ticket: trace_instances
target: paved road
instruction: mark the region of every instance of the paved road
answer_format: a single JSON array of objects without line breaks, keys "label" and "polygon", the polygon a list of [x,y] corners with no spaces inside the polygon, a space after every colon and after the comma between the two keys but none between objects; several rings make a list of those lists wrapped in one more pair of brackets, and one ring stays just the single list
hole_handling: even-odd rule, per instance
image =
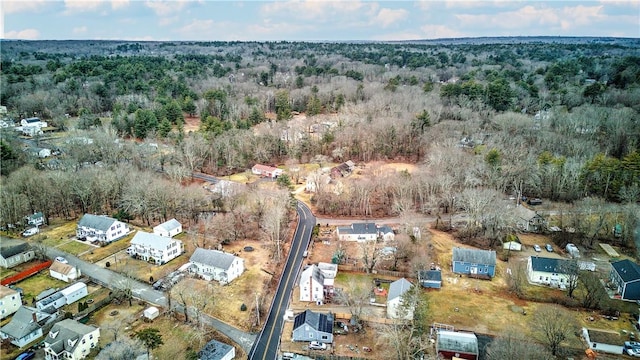
[{"label": "paved road", "polygon": [[272,360],[277,359],[279,345],[283,328],[285,312],[288,306],[295,283],[303,261],[303,254],[309,245],[313,228],[316,224],[316,220],[308,207],[303,203],[299,201],[297,205],[297,211],[299,218],[289,254],[287,258],[285,266],[280,279],[278,288],[272,302],[269,314],[263,328],[259,334],[256,341],[249,354],[248,359],[253,360]]},{"label": "paved road", "polygon": [[[60,250],[53,248],[48,248],[46,254],[49,258],[53,259],[58,256],[66,257],[70,264],[75,266],[86,276],[104,286],[113,290],[118,289],[126,289],[131,288],[135,298],[136,297],[152,304],[167,308],[168,302],[164,293],[153,289],[150,285],[124,276],[115,272],[87,262]],[[232,326],[210,316],[206,314],[201,314],[201,322],[214,328],[241,346],[248,353],[255,340],[255,335],[244,332]],[[183,308],[177,304],[172,304],[173,309],[183,313]]]}]

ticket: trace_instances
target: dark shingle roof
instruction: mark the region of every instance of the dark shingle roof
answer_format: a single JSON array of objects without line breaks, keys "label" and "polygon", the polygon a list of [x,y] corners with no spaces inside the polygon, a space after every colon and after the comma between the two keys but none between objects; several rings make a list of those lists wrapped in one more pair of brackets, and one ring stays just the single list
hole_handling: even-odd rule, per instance
[{"label": "dark shingle roof", "polygon": [[5,239],[3,238],[0,244],[0,255],[5,259],[9,258],[18,254],[28,251],[30,247],[27,243],[19,240],[11,239]]},{"label": "dark shingle roof", "polygon": [[384,234],[394,232],[388,225],[377,225],[373,223],[352,223],[350,226],[338,227],[339,233],[346,234]]},{"label": "dark shingle roof", "polygon": [[[64,350],[71,352],[78,346],[82,337],[96,330],[96,328],[92,326],[86,325],[72,319],[65,319],[55,324],[45,340],[55,352],[57,355]],[[51,336],[55,334],[55,338]]]},{"label": "dark shingle roof", "polygon": [[566,268],[568,270],[569,261],[564,259],[554,258],[549,258],[534,256],[531,257],[532,270],[535,271],[554,273],[564,273]]},{"label": "dark shingle roof", "polygon": [[441,271],[439,270],[421,270],[419,273],[419,279],[422,281],[426,280],[431,281],[440,281],[442,280]]},{"label": "dark shingle roof", "polygon": [[629,282],[634,281],[640,279],[640,266],[633,262],[627,259],[623,260],[612,263],[612,266],[622,279],[625,282]]},{"label": "dark shingle roof", "polygon": [[482,250],[461,248],[453,247],[453,261],[466,262],[474,264],[492,265],[496,266],[496,252],[492,250]]},{"label": "dark shingle roof", "polygon": [[233,347],[229,345],[215,340],[211,340],[201,350],[198,355],[200,360],[219,360],[225,357],[233,348]]},{"label": "dark shingle roof", "polygon": [[25,306],[21,306],[13,316],[10,322],[1,328],[0,331],[16,339],[20,339],[41,327],[40,323],[33,321],[33,313],[49,316],[44,313],[44,312],[32,307]]},{"label": "dark shingle roof", "polygon": [[116,220],[116,219],[109,217],[105,216],[101,216],[90,214],[85,214],[79,222],[77,226],[82,226],[103,231],[107,231]]},{"label": "dark shingle roof", "polygon": [[297,315],[294,320],[294,329],[296,329],[300,326],[306,324],[319,331],[327,333],[332,333],[333,329],[333,315],[331,314],[316,313],[310,310],[306,310],[306,311]]}]

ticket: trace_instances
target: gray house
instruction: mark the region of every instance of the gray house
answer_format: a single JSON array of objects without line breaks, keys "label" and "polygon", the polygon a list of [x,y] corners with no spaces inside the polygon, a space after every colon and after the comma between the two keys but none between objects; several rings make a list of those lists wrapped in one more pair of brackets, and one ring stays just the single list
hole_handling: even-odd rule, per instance
[{"label": "gray house", "polygon": [[19,347],[23,347],[28,344],[43,336],[43,328],[52,326],[53,322],[57,317],[57,313],[54,309],[52,312],[38,310],[35,308],[25,306],[21,306],[13,316],[9,323],[0,328],[0,336],[3,339],[9,339],[11,343]]},{"label": "gray house", "polygon": [[310,310],[306,310],[306,311],[297,315],[294,320],[293,335],[293,341],[317,341],[323,343],[333,343],[333,325],[334,319],[332,314],[316,313]]},{"label": "gray house", "polygon": [[23,241],[12,239],[2,238],[0,245],[0,266],[6,268],[10,268],[34,259],[35,253],[27,243]]},{"label": "gray house", "polygon": [[198,354],[200,360],[233,360],[235,356],[235,348],[232,346],[215,340],[211,340],[204,346]]}]

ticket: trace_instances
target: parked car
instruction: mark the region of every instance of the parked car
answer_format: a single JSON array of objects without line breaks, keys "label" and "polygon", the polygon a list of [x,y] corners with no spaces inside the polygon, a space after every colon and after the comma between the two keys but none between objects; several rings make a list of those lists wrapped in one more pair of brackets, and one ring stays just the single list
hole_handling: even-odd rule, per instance
[{"label": "parked car", "polygon": [[63,257],[57,257],[56,256],[55,261],[57,261],[64,264],[68,264],[68,260]]},{"label": "parked car", "polygon": [[553,249],[551,245],[550,244],[546,244],[545,247],[545,249],[549,252],[553,252]]},{"label": "parked car", "polygon": [[33,236],[34,235],[40,232],[38,227],[34,227],[32,228],[27,229],[21,234],[25,237]]},{"label": "parked car", "polygon": [[34,359],[36,354],[35,353],[34,351],[30,350],[22,353],[15,358],[17,360],[27,360]]},{"label": "parked car", "polygon": [[542,204],[542,200],[538,198],[531,198],[527,200],[527,203],[530,205],[540,205]]},{"label": "parked car", "polygon": [[625,353],[630,356],[636,357],[640,357],[640,347],[637,347],[633,348],[627,348],[625,349]]},{"label": "parked car", "polygon": [[541,247],[539,245],[535,244],[536,245],[533,245],[534,250],[537,252],[541,252]]},{"label": "parked car", "polygon": [[327,345],[325,343],[321,343],[317,341],[311,341],[309,345],[309,349],[318,350],[325,350],[327,349]]}]

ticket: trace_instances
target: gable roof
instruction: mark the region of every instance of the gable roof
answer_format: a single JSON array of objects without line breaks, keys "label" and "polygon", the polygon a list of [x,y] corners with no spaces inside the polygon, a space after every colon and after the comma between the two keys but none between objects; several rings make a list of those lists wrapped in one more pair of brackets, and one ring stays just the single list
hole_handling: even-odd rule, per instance
[{"label": "gable roof", "polygon": [[613,269],[617,272],[624,282],[629,282],[634,281],[640,279],[640,266],[633,262],[627,259],[618,261],[611,264]]},{"label": "gable roof", "polygon": [[441,271],[439,270],[420,270],[419,273],[419,280],[422,281],[426,280],[427,281],[441,281],[442,279]]},{"label": "gable roof", "polygon": [[211,340],[204,346],[198,354],[199,360],[219,360],[225,357],[229,352],[233,350],[232,346],[215,340]]},{"label": "gable roof", "polygon": [[[26,218],[30,220],[37,220],[44,217],[43,213],[41,212],[37,212],[27,216]],[[42,148],[41,150],[43,150]]]},{"label": "gable roof", "polygon": [[488,250],[470,249],[454,247],[453,250],[453,261],[464,262],[475,264],[491,265],[496,266],[496,252],[492,250]]},{"label": "gable roof", "polygon": [[324,279],[325,279],[324,275],[320,269],[319,267],[314,264],[306,268],[301,274],[301,278],[311,277],[317,282],[320,284],[324,284]]},{"label": "gable roof", "polygon": [[6,259],[19,254],[26,252],[30,250],[30,246],[25,242],[20,240],[14,239],[6,239],[4,237],[0,243],[0,254],[2,258]]},{"label": "gable roof", "polygon": [[164,237],[154,234],[141,231],[138,231],[131,241],[131,245],[138,245],[147,248],[151,248],[159,250],[164,250],[173,242],[179,242],[181,241],[170,238]]},{"label": "gable roof", "polygon": [[280,169],[278,169],[278,168],[266,165],[260,164],[255,164],[252,169],[253,169],[257,171],[261,171],[272,172]]},{"label": "gable roof", "polygon": [[57,354],[61,353],[64,350],[68,352],[73,352],[76,347],[80,344],[80,339],[86,335],[96,330],[97,328],[87,325],[81,323],[72,319],[65,319],[55,324],[50,331],[46,338],[45,342],[50,344],[50,348]]},{"label": "gable roof", "polygon": [[375,225],[377,224],[366,222],[368,223],[352,223],[350,226],[338,227],[338,231],[343,234],[376,234],[380,233],[384,234],[389,233],[394,231],[387,225]]},{"label": "gable roof", "polygon": [[86,227],[89,228],[103,231],[107,231],[116,220],[116,219],[106,216],[102,216],[90,214],[85,214],[82,218],[78,223],[78,226]]},{"label": "gable roof", "polygon": [[230,268],[233,262],[237,257],[231,254],[216,250],[210,250],[202,248],[196,248],[193,254],[190,258],[190,262],[202,264],[226,270]]},{"label": "gable roof", "polygon": [[315,330],[327,333],[332,333],[333,329],[333,314],[316,313],[312,311],[307,309],[306,311],[297,315],[294,319],[294,329],[306,324],[310,326]]},{"label": "gable roof", "polygon": [[395,281],[390,284],[389,288],[387,301],[392,300],[401,296],[408,291],[409,291],[412,285],[409,281],[404,278]]},{"label": "gable roof", "polygon": [[172,219],[167,221],[155,227],[157,228],[164,229],[162,230],[169,231],[174,230],[181,227],[181,223],[174,218]]},{"label": "gable roof", "polygon": [[44,317],[48,317],[51,315],[39,310],[38,309],[26,306],[21,306],[13,316],[10,322],[1,328],[0,331],[16,339],[20,339],[41,327],[39,323],[33,321],[33,314],[41,315],[40,320]]},{"label": "gable roof", "polygon": [[11,295],[20,294],[15,290],[13,289],[3,285],[4,286],[0,286],[0,299],[4,298]]},{"label": "gable roof", "polygon": [[554,258],[549,258],[534,256],[530,257],[533,271],[545,272],[554,273],[558,273],[563,274],[564,270],[568,268],[569,261],[564,259]]},{"label": "gable roof", "polygon": [[62,274],[67,275],[72,272],[75,268],[72,265],[68,264],[62,263],[56,260],[52,264],[49,269],[52,271]]},{"label": "gable roof", "polygon": [[437,346],[439,350],[445,350],[468,353],[477,354],[479,353],[477,338],[475,334],[471,333],[459,332],[443,330],[439,330],[437,337]]}]

